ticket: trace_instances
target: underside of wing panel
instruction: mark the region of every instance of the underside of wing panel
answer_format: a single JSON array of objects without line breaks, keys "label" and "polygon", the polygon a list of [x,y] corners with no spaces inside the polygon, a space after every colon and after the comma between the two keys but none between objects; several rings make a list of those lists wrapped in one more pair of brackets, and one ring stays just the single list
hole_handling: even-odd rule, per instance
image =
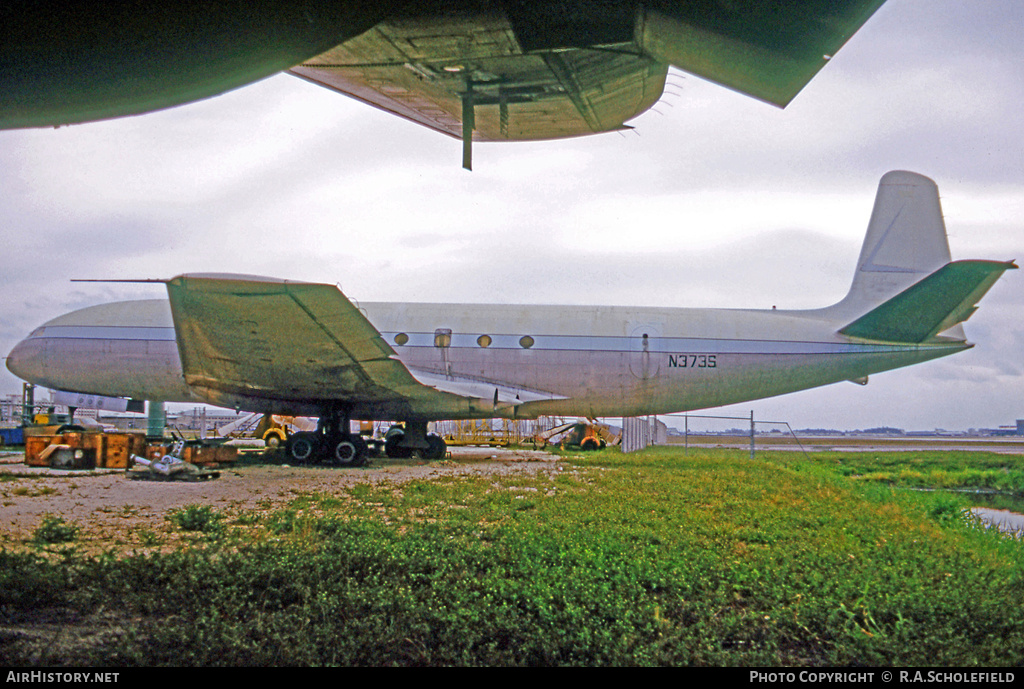
[{"label": "underside of wing panel", "polygon": [[183,374],[190,388],[210,403],[271,411],[305,409],[319,410],[342,407],[368,418],[435,418],[479,416],[497,409],[553,396],[485,381],[462,381],[421,371],[411,373],[360,310],[332,285],[237,276],[183,275],[167,282]]},{"label": "underside of wing panel", "polygon": [[885,0],[793,0],[785,2],[765,2],[761,0],[645,0],[637,34],[642,50],[678,68],[745,94],[784,107],[799,93],[882,4]]},{"label": "underside of wing panel", "polygon": [[476,130],[477,140],[547,139],[613,130],[650,107],[661,95],[668,64],[777,105],[786,105],[885,0],[374,0],[335,0],[331,2],[244,1],[163,3],[141,1],[82,4],[41,0],[0,6],[0,128],[51,126],[142,113],[213,96],[290,68],[296,74],[432,128],[465,139],[460,124]]},{"label": "underside of wing panel", "polygon": [[531,140],[569,137],[619,129],[623,123],[648,109],[661,96],[668,66],[635,53],[592,48],[524,53],[506,17],[491,15],[460,23],[447,20],[413,22],[389,21],[291,70],[294,74],[453,137],[461,138],[464,107],[473,107],[473,139],[478,141]]},{"label": "underside of wing panel", "polygon": [[400,399],[419,386],[365,318],[334,286],[280,281],[233,280],[185,276],[169,281],[168,288],[186,383],[199,388],[276,399],[317,400],[383,401]]},{"label": "underside of wing panel", "polygon": [[716,1],[626,0],[507,0],[503,2],[418,0],[366,32],[292,69],[291,73],[451,136],[479,141],[530,140],[568,137],[620,129],[659,100],[670,64],[743,93],[783,107],[813,78],[884,0],[806,0],[776,4],[753,0]]}]

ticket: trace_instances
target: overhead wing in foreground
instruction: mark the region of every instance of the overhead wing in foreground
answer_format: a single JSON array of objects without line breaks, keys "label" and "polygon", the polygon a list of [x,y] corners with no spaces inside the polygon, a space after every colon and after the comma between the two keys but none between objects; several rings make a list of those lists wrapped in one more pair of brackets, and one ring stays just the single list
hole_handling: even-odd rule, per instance
[{"label": "overhead wing in foreground", "polygon": [[351,410],[353,418],[459,418],[491,413],[496,409],[536,399],[537,393],[481,381],[467,381],[425,372],[411,372],[357,307],[333,285],[225,275],[182,275],[167,281],[167,285],[185,381],[205,399],[220,406],[270,410],[303,409],[319,415],[323,410],[342,405]]},{"label": "overhead wing in foreground", "polygon": [[388,21],[292,69],[291,73],[450,136],[463,139],[463,123],[468,121],[475,141],[534,140],[570,137],[623,128],[623,123],[648,109],[661,96],[668,66],[636,51],[603,51],[595,49],[570,49],[529,52],[524,50],[506,16],[498,14],[467,17],[463,22],[444,16]]},{"label": "overhead wing in foreground", "polygon": [[401,6],[402,0],[341,0],[333,2],[297,2],[293,0],[239,0],[155,2],[151,0],[82,3],[57,0],[0,3],[0,129],[56,126],[139,114],[211,97],[281,72],[368,29]]},{"label": "overhead wing in foreground", "polygon": [[530,140],[569,137],[619,129],[660,99],[669,64],[752,96],[783,107],[799,92],[885,0],[812,0],[766,3],[761,0],[697,0],[686,2],[663,0],[508,0],[502,4],[466,0],[459,2],[416,2],[368,31],[292,69],[291,73],[466,142],[471,141]]},{"label": "overhead wing in foreground", "polygon": [[669,64],[776,105],[786,105],[885,0],[468,0],[342,0],[298,3],[285,0],[161,3],[136,0],[126,3],[73,3],[39,0],[0,6],[0,129],[61,125],[147,112],[217,95],[285,69],[387,111],[466,141],[497,140],[548,139],[617,130],[660,98]]},{"label": "overhead wing in foreground", "polygon": [[788,104],[885,1],[881,0],[796,0],[784,2],[765,2],[761,0],[647,0],[643,4],[637,29],[638,40],[644,52],[681,69],[745,94],[782,107]]}]

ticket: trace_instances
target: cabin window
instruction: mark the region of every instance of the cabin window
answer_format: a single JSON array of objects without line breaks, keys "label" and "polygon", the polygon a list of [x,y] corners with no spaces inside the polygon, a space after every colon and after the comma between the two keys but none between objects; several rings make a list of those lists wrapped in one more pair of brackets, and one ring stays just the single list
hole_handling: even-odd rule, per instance
[{"label": "cabin window", "polygon": [[435,330],[434,339],[434,346],[440,348],[448,348],[451,344],[452,333],[451,329],[440,329]]},{"label": "cabin window", "polygon": [[519,340],[519,344],[525,349],[529,349],[535,344],[535,340],[530,336],[524,336]]},{"label": "cabin window", "polygon": [[395,344],[399,345],[399,346],[407,344],[409,340],[409,336],[405,333],[399,333],[395,335],[394,340]]},{"label": "cabin window", "polygon": [[484,334],[479,336],[476,341],[479,346],[483,348],[489,347],[492,343],[492,338],[488,335]]}]

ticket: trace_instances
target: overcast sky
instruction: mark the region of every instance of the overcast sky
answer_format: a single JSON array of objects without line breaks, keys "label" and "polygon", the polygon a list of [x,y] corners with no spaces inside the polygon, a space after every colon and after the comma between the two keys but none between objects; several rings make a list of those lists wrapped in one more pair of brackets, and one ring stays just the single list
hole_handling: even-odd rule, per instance
[{"label": "overcast sky", "polygon": [[[812,308],[838,301],[849,286],[880,176],[892,168],[919,171],[939,183],[953,258],[1024,259],[1024,4],[1017,0],[889,0],[784,111],[675,71],[660,103],[632,123],[636,130],[556,142],[476,144],[472,174],[461,169],[461,143],[285,74],[210,100],[144,116],[54,129],[0,132],[0,209],[4,241],[0,249],[0,348],[5,354],[34,327],[69,310],[110,300],[165,296],[160,286],[70,283],[70,278],[164,278],[185,272],[236,272],[336,283],[354,300]],[[787,421],[795,427],[862,428],[889,424],[910,429],[996,427],[1024,417],[1024,271],[1006,273],[965,327],[976,348],[959,355],[874,377],[866,387],[846,383],[718,411]],[[0,374],[0,392],[20,392],[20,382],[4,368]]]}]

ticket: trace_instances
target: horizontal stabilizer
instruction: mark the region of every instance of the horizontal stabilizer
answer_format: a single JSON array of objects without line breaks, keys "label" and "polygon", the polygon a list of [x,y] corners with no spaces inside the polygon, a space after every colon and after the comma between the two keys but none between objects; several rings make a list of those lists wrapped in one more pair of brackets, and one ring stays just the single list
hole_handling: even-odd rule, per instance
[{"label": "horizontal stabilizer", "polygon": [[840,330],[843,335],[871,340],[904,343],[921,343],[965,320],[975,311],[977,302],[1006,270],[1018,268],[1013,262],[981,261],[952,261]]}]

